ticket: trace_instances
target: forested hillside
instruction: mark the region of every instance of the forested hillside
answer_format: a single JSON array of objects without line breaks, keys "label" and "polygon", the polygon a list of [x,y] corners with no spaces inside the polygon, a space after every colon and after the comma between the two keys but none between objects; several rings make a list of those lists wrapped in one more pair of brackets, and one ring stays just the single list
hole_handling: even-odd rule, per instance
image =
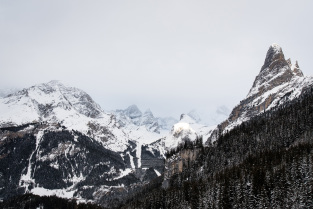
[{"label": "forested hillside", "polygon": [[23,194],[25,195],[20,195],[13,197],[15,198],[8,199],[3,202],[0,202],[0,208],[6,209],[25,208],[33,209],[37,208],[42,209],[75,209],[102,209],[102,207],[101,206],[90,203],[79,203],[74,199],[71,200],[57,197],[55,196],[44,196],[42,197],[37,195],[29,194]]},{"label": "forested hillside", "polygon": [[[181,172],[173,176],[170,180],[170,185],[168,189],[163,189],[160,182],[155,182],[129,199],[123,208],[239,208],[313,208],[313,107],[313,88],[307,88],[300,97],[282,106],[273,109],[253,118],[223,135],[213,144],[205,148],[195,161],[189,162],[187,167]],[[184,149],[192,149],[189,145]]]}]

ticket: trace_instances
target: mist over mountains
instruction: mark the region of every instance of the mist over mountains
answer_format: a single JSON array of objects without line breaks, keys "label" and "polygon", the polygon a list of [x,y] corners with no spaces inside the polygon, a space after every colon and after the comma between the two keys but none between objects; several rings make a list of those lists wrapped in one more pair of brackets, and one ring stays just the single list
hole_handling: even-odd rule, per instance
[{"label": "mist over mountains", "polygon": [[[230,111],[226,106],[221,106],[211,113],[204,114],[195,110],[181,114],[180,118],[164,117],[156,117],[150,109],[142,111],[135,104],[123,109],[105,111],[83,90],[65,85],[61,82],[54,80],[47,83],[38,84],[18,91],[4,91],[0,103],[0,199],[6,201],[17,196],[29,193],[41,196],[46,195],[55,195],[61,198],[74,198],[82,202],[92,202],[108,208],[148,208],[152,207],[163,208],[186,208],[227,207],[235,204],[251,208],[250,201],[271,206],[275,204],[286,206],[279,198],[280,191],[285,191],[286,185],[293,185],[298,193],[305,198],[286,203],[293,205],[307,206],[313,191],[300,189],[313,179],[310,173],[309,158],[303,163],[306,156],[297,154],[297,149],[311,150],[312,140],[312,100],[313,76],[304,76],[300,68],[299,62],[286,59],[281,47],[273,43],[267,51],[263,65],[246,97]],[[276,171],[292,180],[288,183],[282,182],[283,188],[271,182],[276,179]],[[277,161],[267,164],[257,158],[264,159],[267,153],[285,161]],[[253,191],[254,196],[242,203],[235,194],[245,194]],[[228,175],[229,169],[241,174],[245,179],[238,183],[238,176]],[[257,165],[251,173],[242,171],[248,164]],[[299,167],[302,173],[299,182],[295,169]],[[232,192],[238,185],[242,188],[241,192]],[[296,195],[286,192],[284,198]],[[287,161],[293,157],[297,157],[295,162]],[[231,176],[232,182],[227,182],[227,176]],[[285,171],[283,166],[287,166],[290,171]],[[279,166],[278,172],[275,166]]]}]

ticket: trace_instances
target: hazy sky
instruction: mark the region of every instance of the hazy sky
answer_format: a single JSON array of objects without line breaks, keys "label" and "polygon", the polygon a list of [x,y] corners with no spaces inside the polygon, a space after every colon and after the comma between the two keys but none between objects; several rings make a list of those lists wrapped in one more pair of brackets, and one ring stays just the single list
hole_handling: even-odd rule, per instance
[{"label": "hazy sky", "polygon": [[283,49],[286,58],[299,61],[299,65],[305,75],[313,75],[312,59],[313,39],[313,0],[285,1],[253,1],[249,0],[205,1],[160,0],[124,1],[115,0],[109,1],[24,1],[0,0],[0,88],[27,87],[52,80],[60,80],[68,85],[80,88],[88,93],[106,110],[125,108],[129,105],[136,104],[142,109],[149,108],[158,116],[173,116],[178,118],[181,113],[196,109],[208,112],[215,111],[217,106],[225,105],[231,109],[246,96],[264,61],[267,50],[272,43],[278,43]]}]

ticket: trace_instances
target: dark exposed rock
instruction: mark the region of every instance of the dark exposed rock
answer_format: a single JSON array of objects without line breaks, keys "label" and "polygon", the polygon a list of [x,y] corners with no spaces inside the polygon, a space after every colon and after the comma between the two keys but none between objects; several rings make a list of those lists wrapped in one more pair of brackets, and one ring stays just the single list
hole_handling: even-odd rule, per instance
[{"label": "dark exposed rock", "polygon": [[281,68],[285,66],[286,64],[288,65],[287,61],[285,60],[283,52],[281,48],[281,47],[276,44],[272,44],[269,48],[267,52],[265,60],[263,65],[261,69],[261,72],[268,68],[271,70],[275,68]]},{"label": "dark exposed rock", "polygon": [[144,168],[149,168],[151,167],[156,169],[161,173],[163,173],[164,169],[164,157],[160,151],[159,147],[165,145],[162,145],[162,141],[161,139],[149,145],[142,145],[141,150],[141,167]]},{"label": "dark exposed rock", "polygon": [[[0,135],[2,139],[0,143],[0,195],[1,199],[23,193],[26,191],[30,191],[35,187],[39,187],[47,189],[62,189],[66,190],[73,186],[72,190],[76,190],[79,193],[84,190],[85,185],[94,192],[98,186],[117,186],[124,183],[126,185],[135,182],[131,180],[128,182],[127,177],[119,178],[121,170],[125,170],[125,165],[122,158],[118,153],[105,149],[101,144],[90,138],[78,132],[69,131],[65,129],[54,131],[43,130],[44,125],[37,124],[28,126],[23,129],[4,128],[0,130]],[[38,134],[42,134],[41,138]],[[112,179],[117,178],[117,180]]]}]

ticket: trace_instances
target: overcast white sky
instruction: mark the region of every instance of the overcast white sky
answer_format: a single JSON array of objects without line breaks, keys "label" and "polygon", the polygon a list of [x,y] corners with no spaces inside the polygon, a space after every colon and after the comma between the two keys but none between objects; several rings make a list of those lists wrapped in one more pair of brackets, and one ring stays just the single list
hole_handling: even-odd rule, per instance
[{"label": "overcast white sky", "polygon": [[207,112],[214,111],[217,106],[225,105],[231,109],[246,96],[264,61],[267,50],[272,43],[278,43],[283,49],[286,58],[299,61],[299,65],[305,75],[313,75],[312,59],[313,39],[313,0],[285,1],[253,1],[249,0],[195,1],[172,0],[110,1],[48,1],[0,0],[0,88],[22,88],[53,80],[59,80],[69,85],[80,88],[88,93],[106,110],[125,108],[129,105],[136,104],[143,109],[150,108],[156,116],[173,116],[178,118],[181,113],[196,109]]}]

